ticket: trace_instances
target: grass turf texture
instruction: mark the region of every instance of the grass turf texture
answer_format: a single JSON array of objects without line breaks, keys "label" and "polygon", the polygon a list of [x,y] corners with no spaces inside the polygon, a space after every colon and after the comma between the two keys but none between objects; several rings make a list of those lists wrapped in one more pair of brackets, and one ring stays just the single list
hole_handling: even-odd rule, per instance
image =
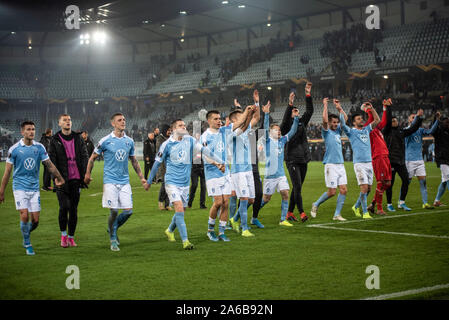
[{"label": "grass turf texture", "polygon": [[[109,239],[106,230],[109,211],[101,207],[102,177],[102,162],[96,162],[90,189],[82,191],[76,240],[78,248],[59,248],[58,202],[54,193],[41,191],[42,210],[39,228],[32,233],[31,240],[36,252],[35,256],[26,256],[19,227],[19,217],[14,205],[10,181],[7,190],[5,203],[0,205],[0,299],[357,299],[449,283],[449,238],[426,238],[409,236],[312,228],[306,225],[332,222],[337,197],[329,200],[320,207],[317,218],[304,223],[296,223],[290,228],[278,226],[280,214],[280,195],[276,194],[260,213],[260,220],[266,226],[262,231],[252,226],[253,238],[244,238],[231,230],[227,231],[230,243],[208,241],[206,235],[209,210],[199,210],[199,187],[192,209],[187,210],[186,217],[189,239],[196,247],[193,251],[183,251],[178,231],[174,231],[177,243],[169,243],[163,233],[171,220],[173,212],[159,211],[157,207],[157,197],[160,185],[153,185],[148,194],[141,188],[136,175],[130,167],[134,206],[133,215],[119,231],[121,252],[112,252],[109,248]],[[419,184],[414,177],[406,203],[416,212],[426,212],[426,214],[394,219],[383,219],[345,224],[332,224],[333,227],[449,236],[449,206],[429,211],[422,209]],[[322,163],[312,162],[309,167],[303,191],[304,205],[308,216],[312,204],[325,190]],[[341,215],[348,219],[357,219],[350,210],[359,193],[351,163],[345,163],[350,189]],[[427,163],[429,202],[433,202],[440,180],[440,172],[434,163]],[[380,268],[380,290],[369,290],[365,287],[366,269],[371,264]],[[80,290],[68,290],[65,285],[68,276],[65,272],[68,265],[77,265],[80,270]],[[413,299],[449,299],[449,289],[409,296]],[[394,189],[394,202],[396,206],[401,180],[397,177]],[[445,193],[441,201],[449,203],[449,194]],[[388,215],[406,215],[402,210]],[[0,173],[4,172],[4,163],[0,163]],[[207,199],[207,207],[211,206],[211,198]]]}]

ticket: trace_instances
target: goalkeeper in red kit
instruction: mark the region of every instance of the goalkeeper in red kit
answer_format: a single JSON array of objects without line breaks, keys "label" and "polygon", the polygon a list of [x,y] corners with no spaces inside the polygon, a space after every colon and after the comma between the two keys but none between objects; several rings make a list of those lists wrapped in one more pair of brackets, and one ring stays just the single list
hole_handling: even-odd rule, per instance
[{"label": "goalkeeper in red kit", "polygon": [[[368,209],[371,213],[375,213],[374,207],[377,202],[377,215],[383,215],[387,214],[383,211],[382,204],[382,200],[384,191],[391,187],[392,171],[389,156],[389,152],[381,130],[387,125],[387,108],[392,105],[391,98],[387,100],[383,100],[383,112],[381,121],[370,133],[370,138],[372,158],[372,162],[375,176],[377,181],[377,185],[374,198]],[[369,125],[374,119],[370,109],[364,109],[368,114],[368,119],[364,126]]]}]

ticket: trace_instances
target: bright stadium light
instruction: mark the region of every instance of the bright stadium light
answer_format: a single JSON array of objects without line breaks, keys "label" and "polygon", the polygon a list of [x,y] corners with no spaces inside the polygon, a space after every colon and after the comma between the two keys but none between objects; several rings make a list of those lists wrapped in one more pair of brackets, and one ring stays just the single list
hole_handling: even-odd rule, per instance
[{"label": "bright stadium light", "polygon": [[273,89],[271,88],[273,87],[269,86],[267,88],[269,91]]},{"label": "bright stadium light", "polygon": [[180,98],[181,99],[185,98],[181,95]]},{"label": "bright stadium light", "polygon": [[388,75],[384,75],[383,77],[384,79],[388,79],[389,78]]},{"label": "bright stadium light", "polygon": [[267,26],[270,27],[271,27],[271,23],[267,23]]},{"label": "bright stadium light", "polygon": [[93,35],[93,39],[95,43],[99,43],[104,44],[106,41],[106,34],[103,32],[95,32]]},{"label": "bright stadium light", "polygon": [[221,4],[228,4],[230,2],[226,0],[225,0],[221,2],[223,3]]},{"label": "bright stadium light", "polygon": [[95,103],[97,106],[99,103],[99,101],[96,100]]},{"label": "bright stadium light", "polygon": [[180,11],[179,13],[182,15],[187,15],[187,12],[185,11]]},{"label": "bright stadium light", "polygon": [[181,37],[180,42],[184,42],[184,38],[182,38]]},{"label": "bright stadium light", "polygon": [[32,46],[30,44],[28,47],[29,50],[32,50]]},{"label": "bright stadium light", "polygon": [[238,8],[245,8],[247,6],[243,5],[239,5]]},{"label": "bright stadium light", "polygon": [[12,35],[16,34],[16,32],[12,31],[11,32]]}]

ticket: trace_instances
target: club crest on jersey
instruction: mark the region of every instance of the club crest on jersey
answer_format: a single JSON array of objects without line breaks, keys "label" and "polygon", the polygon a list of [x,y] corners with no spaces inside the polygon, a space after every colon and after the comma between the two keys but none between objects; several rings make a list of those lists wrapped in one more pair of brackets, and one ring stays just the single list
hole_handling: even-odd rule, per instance
[{"label": "club crest on jersey", "polygon": [[27,170],[33,170],[35,166],[35,160],[32,158],[27,158],[24,162],[24,168]]},{"label": "club crest on jersey", "polygon": [[367,143],[369,138],[368,139],[368,135],[364,134],[362,134],[361,133],[360,138],[362,141],[362,142],[366,144]]},{"label": "club crest on jersey", "polygon": [[186,152],[183,150],[179,150],[177,155],[178,159],[178,161],[182,161],[185,160]]},{"label": "club crest on jersey", "polygon": [[335,136],[335,140],[337,143],[341,143],[341,137],[338,135]]},{"label": "club crest on jersey", "polygon": [[416,143],[419,143],[420,141],[420,139],[418,135],[415,135],[414,138],[413,138]]},{"label": "club crest on jersey", "polygon": [[124,149],[120,149],[116,151],[115,156],[116,160],[121,162],[125,160],[126,156],[126,151]]}]

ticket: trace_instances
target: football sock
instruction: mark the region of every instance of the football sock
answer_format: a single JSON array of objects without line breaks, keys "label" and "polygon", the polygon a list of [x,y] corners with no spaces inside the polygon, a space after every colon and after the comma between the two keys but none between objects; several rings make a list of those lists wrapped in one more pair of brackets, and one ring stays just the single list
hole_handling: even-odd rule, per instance
[{"label": "football sock", "polygon": [[446,188],[446,182],[442,183],[440,183],[435,200],[436,201],[440,201],[440,200],[444,193]]},{"label": "football sock", "polygon": [[215,227],[215,219],[213,219],[209,217],[208,224],[208,231],[214,231]]},{"label": "football sock", "polygon": [[361,204],[361,199],[360,194],[354,206],[355,208],[359,208]]},{"label": "football sock", "polygon": [[281,221],[284,221],[286,218],[287,213],[288,209],[288,200],[282,200],[281,203]]},{"label": "football sock", "polygon": [[376,188],[376,193],[374,199],[377,204],[377,208],[378,210],[382,210],[383,192],[384,192],[383,187],[382,183],[381,185],[380,183],[380,187],[378,183],[378,188]]},{"label": "football sock", "polygon": [[364,213],[368,212],[367,211],[367,194],[361,192],[360,195],[360,200],[363,214]]},{"label": "football sock", "polygon": [[263,198],[261,201],[261,204],[260,209],[262,209],[267,202],[264,202]]},{"label": "football sock", "polygon": [[116,231],[115,227],[118,213],[118,210],[112,209],[110,209],[110,215],[108,219],[108,223],[110,235],[110,239],[112,240],[116,240]]},{"label": "football sock", "polygon": [[172,218],[172,220],[168,228],[170,232],[174,232],[174,231],[176,228],[176,213],[175,213]]},{"label": "football sock", "polygon": [[346,197],[346,195],[339,194],[337,198],[337,202],[336,209],[334,215],[335,216],[341,215],[340,214],[340,213],[344,204]]},{"label": "football sock", "polygon": [[67,231],[61,231],[61,236],[67,236]]},{"label": "football sock", "polygon": [[242,230],[244,231],[248,229],[247,220],[247,210],[248,200],[240,200],[239,214],[241,218],[241,222]]},{"label": "football sock", "polygon": [[133,213],[131,208],[131,210],[123,210],[121,214],[117,217],[117,228],[121,227],[129,218],[132,214]]},{"label": "football sock", "polygon": [[32,222],[31,225],[30,232],[34,231],[38,226],[39,224],[38,220],[37,222]]},{"label": "football sock", "polygon": [[176,220],[176,224],[178,228],[179,233],[182,240],[183,241],[184,241],[188,240],[186,224],[185,223],[184,216],[184,212],[176,212],[175,214]]},{"label": "football sock", "polygon": [[420,186],[420,188],[422,199],[423,204],[426,204],[428,200],[427,194],[426,179],[422,179],[424,180],[419,180]]},{"label": "football sock", "polygon": [[23,236],[24,242],[24,243],[26,246],[30,245],[30,228],[28,223],[23,223],[25,222],[20,221],[20,228]]},{"label": "football sock", "polygon": [[225,232],[227,221],[219,221],[219,235],[221,235],[225,233]]},{"label": "football sock", "polygon": [[324,202],[329,199],[329,197],[327,193],[328,192],[324,192],[321,196],[314,204],[314,205],[318,207]]},{"label": "football sock", "polygon": [[237,206],[237,197],[235,196],[231,196],[229,202],[229,218],[231,218],[235,215]]}]

